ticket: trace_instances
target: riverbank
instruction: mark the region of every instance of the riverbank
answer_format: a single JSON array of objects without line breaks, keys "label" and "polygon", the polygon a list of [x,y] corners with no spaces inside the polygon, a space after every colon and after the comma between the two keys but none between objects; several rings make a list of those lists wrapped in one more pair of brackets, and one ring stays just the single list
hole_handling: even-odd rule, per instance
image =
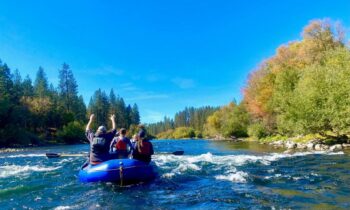
[{"label": "riverbank", "polygon": [[261,144],[269,145],[275,148],[284,149],[288,152],[299,151],[329,151],[331,152],[340,151],[344,149],[350,149],[350,139],[343,139],[327,138],[317,134],[312,135],[302,135],[294,137],[289,137],[277,135],[278,136],[269,136],[258,140],[250,137],[244,138],[225,138],[222,136],[217,136],[213,138],[208,138],[208,140],[217,141],[230,141],[232,142],[253,141],[257,142]]},{"label": "riverbank", "polygon": [[270,145],[276,148],[283,148],[289,151],[299,150],[320,151],[332,151],[330,152],[340,151],[344,149],[350,149],[350,139],[343,139],[327,138],[323,136],[317,135],[307,135],[305,136],[300,136],[288,138],[289,137],[277,136],[269,137],[259,140],[260,143]]}]

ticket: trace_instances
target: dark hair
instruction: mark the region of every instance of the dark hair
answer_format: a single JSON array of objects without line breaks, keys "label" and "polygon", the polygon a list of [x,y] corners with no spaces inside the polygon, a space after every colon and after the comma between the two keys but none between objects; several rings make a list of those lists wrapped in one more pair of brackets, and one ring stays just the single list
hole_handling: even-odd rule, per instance
[{"label": "dark hair", "polygon": [[126,135],[126,129],[125,128],[121,128],[119,132],[121,133],[119,134]]},{"label": "dark hair", "polygon": [[142,129],[138,132],[138,136],[142,138],[144,138],[146,135],[146,131],[143,129]]}]

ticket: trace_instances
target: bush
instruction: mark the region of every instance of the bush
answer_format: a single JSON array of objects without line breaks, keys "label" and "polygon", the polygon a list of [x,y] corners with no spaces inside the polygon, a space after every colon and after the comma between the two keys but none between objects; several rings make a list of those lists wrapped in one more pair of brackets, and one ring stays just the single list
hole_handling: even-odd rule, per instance
[{"label": "bush", "polygon": [[19,128],[13,125],[8,125],[3,128],[5,129],[0,129],[0,137],[1,135],[0,143],[0,147],[14,147],[18,146],[23,145],[27,146],[31,144],[40,144],[40,140],[33,134],[27,131],[22,128]]},{"label": "bush", "polygon": [[262,123],[258,122],[259,123],[256,123],[249,125],[248,130],[248,134],[250,137],[254,137],[259,139],[264,137],[267,136],[267,132],[266,129]]},{"label": "bush", "polygon": [[82,141],[85,137],[84,132],[84,126],[80,123],[77,121],[73,121],[64,126],[62,130],[58,132],[58,137],[63,140],[64,143],[71,144],[78,143]]},{"label": "bush", "polygon": [[197,131],[196,129],[195,134],[195,136],[198,138],[203,138],[203,135],[201,131]]},{"label": "bush", "polygon": [[174,130],[173,129],[169,129],[169,130],[159,133],[157,136],[158,139],[173,139],[174,137],[173,132],[174,134]]},{"label": "bush", "polygon": [[173,137],[177,139],[184,138],[191,138],[195,137],[195,132],[193,128],[183,127],[180,127],[176,128],[173,134],[175,136]]}]

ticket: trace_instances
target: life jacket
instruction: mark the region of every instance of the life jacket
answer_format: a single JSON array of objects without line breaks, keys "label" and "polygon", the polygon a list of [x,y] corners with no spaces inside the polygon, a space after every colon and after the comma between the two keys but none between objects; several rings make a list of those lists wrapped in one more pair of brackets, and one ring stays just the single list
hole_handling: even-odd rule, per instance
[{"label": "life jacket", "polygon": [[125,137],[121,138],[119,138],[116,144],[116,150],[127,150],[127,143],[123,141]]},{"label": "life jacket", "polygon": [[92,148],[92,153],[97,154],[109,153],[108,152],[109,147],[108,143],[105,138],[96,136],[93,139],[91,144]]},{"label": "life jacket", "polygon": [[143,141],[143,146],[141,146],[139,153],[143,155],[151,155],[151,143],[147,141]]}]

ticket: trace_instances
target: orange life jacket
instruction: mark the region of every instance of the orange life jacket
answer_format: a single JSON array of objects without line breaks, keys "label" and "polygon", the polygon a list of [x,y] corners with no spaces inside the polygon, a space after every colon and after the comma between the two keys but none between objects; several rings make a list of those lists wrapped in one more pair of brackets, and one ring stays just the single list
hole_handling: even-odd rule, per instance
[{"label": "orange life jacket", "polygon": [[140,151],[141,149],[140,154],[145,155],[150,155],[151,151],[151,143],[147,141],[145,141],[142,143],[143,145],[140,149]]},{"label": "orange life jacket", "polygon": [[116,150],[127,150],[127,145],[123,140],[122,138],[119,138],[116,145]]}]

